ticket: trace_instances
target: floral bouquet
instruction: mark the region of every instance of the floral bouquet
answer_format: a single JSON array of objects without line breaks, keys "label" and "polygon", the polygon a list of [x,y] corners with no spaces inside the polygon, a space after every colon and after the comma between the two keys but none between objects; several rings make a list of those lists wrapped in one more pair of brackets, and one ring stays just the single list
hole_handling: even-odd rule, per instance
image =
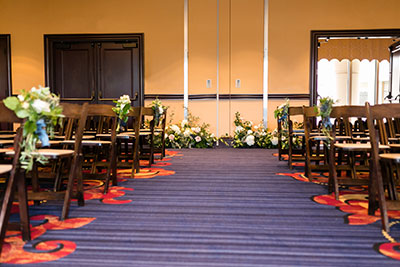
[{"label": "floral bouquet", "polygon": [[289,106],[290,104],[289,99],[286,99],[285,103],[281,104],[274,112],[274,117],[280,121],[278,122],[282,122],[282,125],[284,129],[288,129],[288,118]]},{"label": "floral bouquet", "polygon": [[332,107],[335,102],[336,101],[329,97],[324,97],[319,99],[319,106],[314,108],[319,110],[318,114],[321,118],[321,130],[324,135],[328,137],[328,139],[327,143],[329,144],[331,140],[333,140],[332,135],[331,137],[330,132],[332,129],[332,123],[330,119],[330,114],[332,110]]},{"label": "floral bouquet", "polygon": [[118,115],[119,122],[116,130],[119,131],[120,129],[121,123],[123,126],[127,124],[126,123],[128,119],[128,116],[127,116],[131,108],[131,103],[130,96],[128,95],[123,95],[117,100],[112,102],[116,103],[116,106],[111,109]]},{"label": "floral bouquet", "polygon": [[213,147],[217,139],[214,134],[210,133],[208,129],[209,125],[205,124],[199,125],[197,122],[199,118],[191,116],[189,113],[188,120],[182,120],[180,124],[173,124],[169,126],[166,131],[166,146],[173,148],[208,148]]},{"label": "floral bouquet", "polygon": [[6,107],[14,111],[17,117],[25,120],[23,132],[23,141],[21,145],[21,154],[20,159],[21,167],[29,171],[31,170],[35,160],[40,163],[44,164],[48,161],[44,156],[38,153],[35,153],[37,141],[41,140],[43,146],[49,146],[47,131],[53,136],[54,131],[54,127],[58,122],[60,117],[63,117],[62,112],[62,108],[59,102],[59,97],[52,93],[48,87],[40,87],[38,88],[33,87],[30,91],[23,90],[21,94],[16,97],[14,95],[3,100]]},{"label": "floral bouquet", "polygon": [[161,101],[157,98],[152,102],[152,106],[151,106],[155,113],[154,120],[155,126],[158,126],[160,122],[160,118],[164,113],[167,108],[167,107],[162,105]]},{"label": "floral bouquet", "polygon": [[248,147],[263,148],[271,148],[276,146],[278,142],[278,138],[266,129],[262,123],[257,125],[253,125],[252,121],[246,121],[241,117],[239,112],[236,112],[235,119],[234,123],[236,127],[234,134],[233,147],[236,148]]}]

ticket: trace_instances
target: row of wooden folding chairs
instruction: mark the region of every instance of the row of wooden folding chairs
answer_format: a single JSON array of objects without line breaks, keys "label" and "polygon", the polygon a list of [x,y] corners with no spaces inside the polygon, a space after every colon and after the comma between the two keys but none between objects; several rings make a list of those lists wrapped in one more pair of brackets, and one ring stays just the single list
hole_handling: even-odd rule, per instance
[{"label": "row of wooden folding chairs", "polygon": [[[29,214],[27,206],[27,200],[33,200],[37,203],[42,200],[64,200],[61,217],[62,221],[68,217],[70,203],[72,198],[76,198],[79,206],[84,205],[83,190],[83,171],[86,148],[94,148],[104,147],[109,159],[105,163],[106,173],[96,173],[92,171],[88,174],[92,178],[96,175],[105,180],[104,193],[106,193],[111,179],[114,186],[117,182],[116,177],[117,156],[116,143],[118,136],[116,132],[117,118],[110,105],[90,105],[86,103],[82,105],[62,103],[65,122],[60,130],[60,140],[53,140],[49,143],[56,148],[39,149],[38,152],[49,159],[52,163],[51,173],[54,177],[54,189],[46,191],[40,190],[40,176],[49,176],[49,173],[43,173],[39,170],[40,166],[35,163],[31,175],[32,190],[27,193],[25,183],[25,172],[20,168],[19,161],[20,146],[22,135],[22,126],[18,129],[14,139],[9,142],[4,142],[0,145],[14,144],[13,149],[1,149],[0,154],[7,154],[6,157],[13,157],[12,165],[0,165],[0,174],[9,174],[6,180],[5,194],[2,200],[2,206],[0,218],[1,233],[0,240],[0,253],[7,226],[15,190],[18,185],[18,198],[20,207],[21,229],[24,240],[30,240],[29,219]],[[139,150],[140,128],[143,113],[151,116],[150,108],[132,108],[128,115],[132,121],[133,131],[129,136],[133,141],[131,154],[132,158],[132,176],[140,170],[139,161]],[[91,131],[90,134],[94,134],[107,132],[110,136],[109,140],[103,140],[99,138],[88,140],[84,135],[88,117],[92,118],[97,116],[102,125],[95,132]],[[0,101],[0,122],[24,124],[22,120],[16,117],[13,112],[8,109]],[[154,126],[149,131],[145,131],[141,136],[150,136],[151,147],[153,143]],[[165,128],[165,114],[162,123],[164,132],[160,131],[164,138]],[[150,165],[154,160],[153,149],[151,149]],[[98,167],[96,158],[93,162],[92,170]],[[63,186],[64,176],[67,176],[65,189]]]},{"label": "row of wooden folding chairs", "polygon": [[[400,179],[400,155],[399,151],[400,147],[400,104],[386,104],[370,106],[367,102],[365,106],[343,106],[333,107],[330,117],[333,125],[330,132],[331,139],[319,132],[316,122],[318,111],[313,107],[302,106],[304,129],[305,176],[312,181],[314,171],[324,172],[329,171],[329,180],[328,184],[329,192],[334,194],[337,200],[339,196],[339,187],[345,185],[368,185],[369,199],[368,214],[373,215],[379,207],[381,215],[383,229],[389,231],[388,209],[400,210],[400,204],[397,189]],[[358,177],[360,172],[364,172],[367,176],[363,178]],[[289,126],[289,136],[295,132]],[[300,113],[299,108],[295,107],[296,114]],[[290,148],[288,151],[290,160]]]}]

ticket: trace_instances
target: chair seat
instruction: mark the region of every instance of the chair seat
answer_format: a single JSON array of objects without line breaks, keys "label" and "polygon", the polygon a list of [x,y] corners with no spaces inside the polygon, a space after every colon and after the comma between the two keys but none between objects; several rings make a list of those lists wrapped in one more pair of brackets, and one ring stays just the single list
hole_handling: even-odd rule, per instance
[{"label": "chair seat", "polygon": [[[82,140],[94,139],[95,137],[95,135],[83,135],[82,138]],[[75,136],[72,136],[72,139],[75,139]]]},{"label": "chair seat", "polygon": [[[339,143],[340,144],[335,144],[335,147],[345,150],[352,151],[367,151],[371,150],[371,144],[369,143],[358,144],[350,143],[343,144]],[[390,147],[386,145],[379,145],[379,149],[389,149]]]},{"label": "chair seat", "polygon": [[[60,145],[62,141],[60,140],[50,140],[49,143],[51,145]],[[41,143],[41,141],[38,141],[37,144],[37,145],[40,149]]]},{"label": "chair seat", "polygon": [[[61,149],[39,149],[32,153],[35,154],[39,153],[42,155],[48,158],[54,159],[54,158],[70,156],[75,152],[73,150]],[[14,151],[8,151],[7,150],[6,155],[14,155]]]},{"label": "chair seat", "polygon": [[[128,139],[132,138],[132,134],[126,133],[121,133],[116,135],[116,137],[119,139]],[[96,137],[101,138],[105,138],[109,139],[111,138],[111,134],[97,134]]]},{"label": "chair seat", "polygon": [[0,139],[13,139],[15,136],[15,134],[0,134]]},{"label": "chair seat", "polygon": [[368,141],[371,139],[368,137],[353,137],[352,140],[357,141]]},{"label": "chair seat", "polygon": [[390,148],[400,148],[400,144],[390,144],[390,146],[389,144]]},{"label": "chair seat", "polygon": [[3,154],[7,152],[12,151],[12,148],[0,148],[0,154]]},{"label": "chair seat", "polygon": [[392,160],[398,162],[400,162],[400,153],[384,153],[386,154],[381,154],[379,155],[381,159],[388,160]]},{"label": "chair seat", "polygon": [[327,141],[329,138],[327,136],[323,135],[316,135],[314,136],[310,136],[310,139],[314,140],[323,141]]},{"label": "chair seat", "polygon": [[11,171],[12,169],[12,165],[10,164],[0,164],[0,174],[3,174]]},{"label": "chair seat", "polygon": [[13,144],[14,142],[14,140],[1,140],[0,138],[0,145]]},{"label": "chair seat", "polygon": [[[82,145],[85,146],[97,146],[110,145],[111,143],[111,141],[97,140],[82,140]],[[75,140],[64,140],[66,141],[62,141],[61,144],[65,144],[70,145],[75,143]]]},{"label": "chair seat", "polygon": [[390,137],[389,136],[388,141],[394,142],[392,141],[396,142],[400,140],[400,138],[396,137]]},{"label": "chair seat", "polygon": [[351,140],[351,136],[335,136],[335,139],[339,141],[350,140]]}]

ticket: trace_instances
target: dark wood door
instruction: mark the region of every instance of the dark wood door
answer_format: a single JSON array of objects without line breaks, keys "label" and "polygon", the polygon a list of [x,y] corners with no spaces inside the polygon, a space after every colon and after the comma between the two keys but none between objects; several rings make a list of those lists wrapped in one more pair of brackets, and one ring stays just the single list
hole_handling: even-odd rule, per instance
[{"label": "dark wood door", "polygon": [[120,97],[122,95],[130,95],[136,106],[140,105],[138,96],[139,96],[140,81],[139,76],[139,51],[136,43],[128,43],[124,44],[118,43],[100,43],[98,46],[98,65],[99,69],[98,94],[98,102],[109,102]]},{"label": "dark wood door", "polygon": [[88,43],[54,43],[54,65],[53,72],[54,77],[53,84],[49,86],[55,93],[60,95],[61,99],[65,101],[84,102],[94,102],[96,89],[95,86],[95,73],[94,50],[94,44]]},{"label": "dark wood door", "polygon": [[10,69],[10,52],[9,45],[10,40],[9,35],[0,35],[0,100],[5,98],[7,97],[11,94],[11,90]]},{"label": "dark wood door", "polygon": [[46,80],[46,84],[54,91],[60,95],[62,101],[102,103],[114,104],[111,102],[117,99],[122,95],[126,94],[130,96],[134,106],[142,106],[144,101],[143,90],[143,34],[119,35],[114,35],[57,35],[45,36]]}]

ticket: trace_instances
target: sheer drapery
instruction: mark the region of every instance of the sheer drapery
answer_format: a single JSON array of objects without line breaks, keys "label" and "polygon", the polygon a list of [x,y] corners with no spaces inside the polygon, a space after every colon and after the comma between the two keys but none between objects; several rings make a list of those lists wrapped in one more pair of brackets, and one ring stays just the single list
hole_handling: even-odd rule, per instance
[{"label": "sheer drapery", "polygon": [[389,62],[386,60],[381,61],[375,60],[370,61],[365,59],[361,61],[357,59],[350,61],[348,58],[341,61],[335,59],[328,61],[327,59],[323,59],[318,62],[318,94],[322,97],[329,96],[336,100],[338,105],[364,105],[366,101],[376,104],[389,102],[384,97],[388,95],[389,89]]}]

